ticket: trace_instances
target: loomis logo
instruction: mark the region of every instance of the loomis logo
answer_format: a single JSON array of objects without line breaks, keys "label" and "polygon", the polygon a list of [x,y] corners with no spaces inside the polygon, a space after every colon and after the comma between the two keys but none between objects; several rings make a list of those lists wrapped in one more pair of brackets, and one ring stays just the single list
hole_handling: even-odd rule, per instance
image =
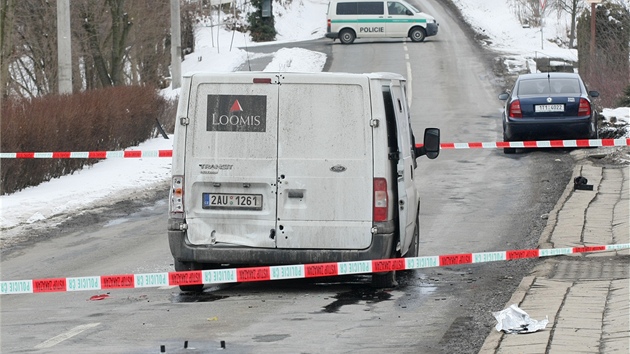
[{"label": "loomis logo", "polygon": [[207,131],[255,132],[266,132],[266,96],[254,95],[208,95]]}]

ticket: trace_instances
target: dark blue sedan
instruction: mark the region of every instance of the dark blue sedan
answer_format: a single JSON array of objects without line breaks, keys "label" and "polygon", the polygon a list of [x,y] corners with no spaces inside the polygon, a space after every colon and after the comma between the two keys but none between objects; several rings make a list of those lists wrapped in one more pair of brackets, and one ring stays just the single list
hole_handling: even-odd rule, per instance
[{"label": "dark blue sedan", "polygon": [[[549,73],[523,74],[518,77],[511,92],[499,94],[499,99],[506,101],[503,116],[503,138],[505,142],[514,141],[570,139],[598,139],[598,115],[591,102],[590,98],[599,96],[598,91],[588,91],[580,76],[574,73],[549,72]],[[516,148],[503,148],[506,154],[514,153]]]}]

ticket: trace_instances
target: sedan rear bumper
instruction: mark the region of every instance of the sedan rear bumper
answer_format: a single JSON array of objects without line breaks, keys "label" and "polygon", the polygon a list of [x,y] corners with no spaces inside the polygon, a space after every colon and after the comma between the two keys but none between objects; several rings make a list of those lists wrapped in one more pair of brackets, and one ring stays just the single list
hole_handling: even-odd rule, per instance
[{"label": "sedan rear bumper", "polygon": [[596,126],[590,117],[579,118],[545,119],[508,119],[504,124],[504,140],[509,141],[542,140],[567,139],[590,139],[596,136]]}]

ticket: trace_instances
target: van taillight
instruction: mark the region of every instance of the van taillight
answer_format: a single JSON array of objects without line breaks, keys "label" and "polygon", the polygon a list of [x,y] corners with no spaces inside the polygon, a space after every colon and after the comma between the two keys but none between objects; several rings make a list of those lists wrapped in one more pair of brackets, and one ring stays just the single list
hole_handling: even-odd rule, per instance
[{"label": "van taillight", "polygon": [[385,178],[374,178],[373,185],[373,221],[375,222],[386,221],[388,216],[388,203],[387,182]]},{"label": "van taillight", "polygon": [[578,116],[590,116],[591,114],[591,106],[589,102],[586,99],[582,98],[581,98],[579,103]]},{"label": "van taillight", "polygon": [[253,80],[253,84],[254,83],[271,84],[272,82],[271,78],[254,78]]},{"label": "van taillight", "polygon": [[184,176],[172,176],[172,184],[170,194],[170,208],[171,216],[183,217],[184,209]]},{"label": "van taillight", "polygon": [[327,19],[327,32],[331,32],[331,19]]},{"label": "van taillight", "polygon": [[520,102],[519,100],[514,100],[516,101],[511,102],[509,110],[509,117],[514,118],[522,118],[522,113],[521,109]]}]

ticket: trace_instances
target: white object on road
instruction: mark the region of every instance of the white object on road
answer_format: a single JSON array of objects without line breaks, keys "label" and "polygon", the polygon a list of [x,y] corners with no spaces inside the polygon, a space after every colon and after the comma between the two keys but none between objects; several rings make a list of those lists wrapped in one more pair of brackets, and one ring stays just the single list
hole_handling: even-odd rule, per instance
[{"label": "white object on road", "polygon": [[538,321],[530,318],[529,315],[515,304],[506,309],[498,312],[492,313],[498,322],[495,327],[497,331],[503,331],[506,333],[531,333],[545,329],[548,323],[548,317],[546,316],[544,320]]}]

